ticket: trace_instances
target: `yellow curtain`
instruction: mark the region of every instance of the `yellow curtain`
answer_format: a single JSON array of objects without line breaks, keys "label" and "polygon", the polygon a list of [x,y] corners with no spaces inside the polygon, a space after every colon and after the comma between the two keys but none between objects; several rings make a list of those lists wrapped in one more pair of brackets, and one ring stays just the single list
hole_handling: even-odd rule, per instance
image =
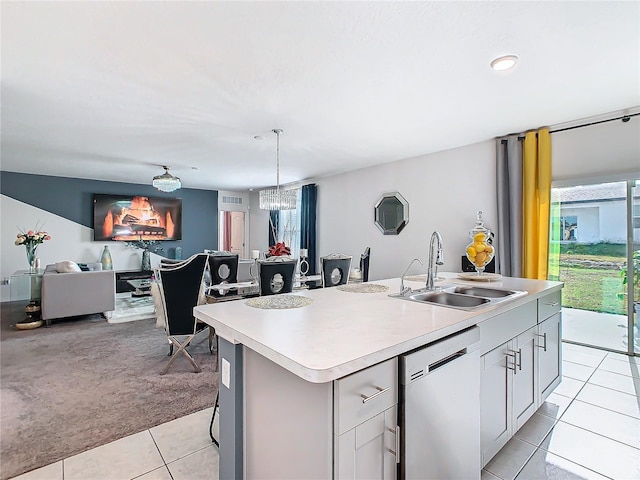
[{"label": "yellow curtain", "polygon": [[551,143],[549,129],[545,128],[538,131],[526,132],[523,148],[523,278],[529,278],[547,280],[549,246],[549,229],[551,178]]}]

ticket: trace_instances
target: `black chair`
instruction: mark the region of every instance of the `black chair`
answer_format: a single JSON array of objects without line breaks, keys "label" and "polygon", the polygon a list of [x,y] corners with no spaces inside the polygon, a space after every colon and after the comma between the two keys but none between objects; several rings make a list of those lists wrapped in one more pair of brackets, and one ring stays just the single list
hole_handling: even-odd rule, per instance
[{"label": "black chair", "polygon": [[323,287],[331,287],[349,283],[348,282],[352,257],[350,256],[339,254],[332,254],[321,258],[321,272]]},{"label": "black chair", "polygon": [[[198,365],[186,349],[196,334],[205,329],[207,325],[197,321],[193,314],[193,309],[198,303],[203,283],[208,258],[208,254],[197,254],[181,263],[172,265],[166,268],[161,267],[156,270],[156,278],[159,283],[165,323],[165,327],[170,345],[170,360],[161,373],[165,375],[180,353],[184,354],[192,365],[196,373],[202,371]],[[209,328],[209,347],[211,352],[212,335],[213,331]],[[174,345],[178,347],[174,353],[173,350]],[[184,338],[181,343],[179,337]]]},{"label": "black chair", "polygon": [[[237,283],[237,278],[239,257],[238,255],[224,252],[209,253],[209,268],[211,279],[211,285],[217,285],[225,283]],[[230,291],[226,290],[222,290],[210,289],[208,293],[214,297],[223,297]]]},{"label": "black chair", "polygon": [[369,274],[370,252],[370,247],[367,247],[363,253],[360,258],[360,269],[362,277],[362,282],[368,282]]},{"label": "black chair", "polygon": [[271,295],[291,292],[293,289],[294,277],[297,263],[297,259],[292,259],[289,257],[277,257],[273,256],[266,260],[258,260],[259,269],[260,289],[260,295]]}]

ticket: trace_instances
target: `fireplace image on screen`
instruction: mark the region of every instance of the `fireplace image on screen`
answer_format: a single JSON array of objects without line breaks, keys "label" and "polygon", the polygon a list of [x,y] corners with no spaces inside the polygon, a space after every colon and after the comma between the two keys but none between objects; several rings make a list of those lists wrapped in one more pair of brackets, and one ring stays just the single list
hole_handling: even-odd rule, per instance
[{"label": "fireplace image on screen", "polygon": [[121,196],[101,194],[94,194],[94,240],[109,240],[126,241],[149,240],[181,240],[181,222],[182,199],[157,197],[136,196]]}]

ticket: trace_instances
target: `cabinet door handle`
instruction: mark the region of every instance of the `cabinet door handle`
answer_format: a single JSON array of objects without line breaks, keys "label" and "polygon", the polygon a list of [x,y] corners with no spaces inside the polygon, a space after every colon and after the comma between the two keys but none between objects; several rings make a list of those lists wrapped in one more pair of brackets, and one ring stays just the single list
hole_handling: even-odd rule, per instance
[{"label": "cabinet door handle", "polygon": [[518,361],[517,365],[520,372],[522,369],[522,350],[520,347],[517,352],[518,356],[517,355]]},{"label": "cabinet door handle", "polygon": [[542,334],[538,334],[536,335],[543,338],[543,344],[542,346],[538,345],[539,348],[543,348],[543,351],[547,352],[547,334],[545,333]]},{"label": "cabinet door handle", "polygon": [[379,391],[377,392],[372,395],[368,396],[361,393],[360,395],[362,399],[363,404],[385,393],[389,391],[391,387],[384,388],[377,386],[373,387]]},{"label": "cabinet door handle", "polygon": [[[515,376],[517,371],[516,368],[516,352],[510,351],[509,350],[506,354],[506,368],[513,371]],[[513,358],[513,367],[510,366],[510,362],[508,361]]]},{"label": "cabinet door handle", "polygon": [[559,302],[547,302],[546,305],[552,307],[558,306],[559,304]]}]

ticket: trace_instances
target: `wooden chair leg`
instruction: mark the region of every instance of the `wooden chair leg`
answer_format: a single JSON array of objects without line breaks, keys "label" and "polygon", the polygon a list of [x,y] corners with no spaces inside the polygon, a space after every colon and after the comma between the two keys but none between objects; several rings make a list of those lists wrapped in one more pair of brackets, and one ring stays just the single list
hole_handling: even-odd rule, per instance
[{"label": "wooden chair leg", "polygon": [[201,369],[186,349],[186,348],[190,343],[194,336],[195,335],[190,335],[182,344],[174,337],[169,337],[169,340],[173,346],[174,343],[178,345],[178,350],[173,354],[165,368],[164,368],[160,374],[162,375],[166,374],[178,357],[180,353],[184,354],[193,367],[195,372],[196,373],[200,373]]}]

